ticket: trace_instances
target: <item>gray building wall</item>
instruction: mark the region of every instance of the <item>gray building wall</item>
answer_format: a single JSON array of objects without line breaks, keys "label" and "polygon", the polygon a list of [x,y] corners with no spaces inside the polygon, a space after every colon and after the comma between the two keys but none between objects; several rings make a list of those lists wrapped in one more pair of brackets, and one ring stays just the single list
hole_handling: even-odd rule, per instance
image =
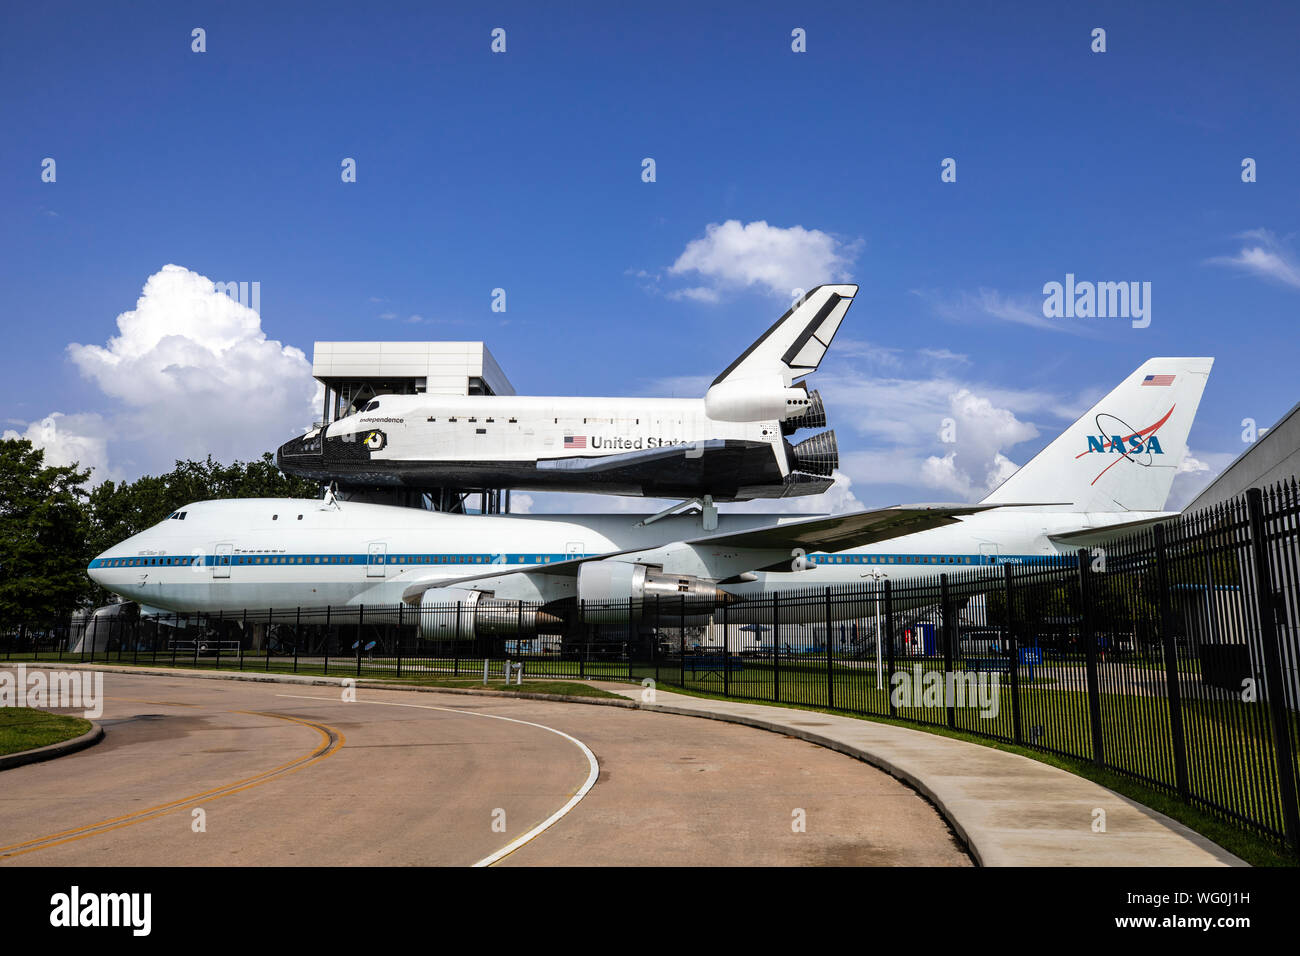
[{"label": "gray building wall", "polygon": [[1250,487],[1265,487],[1300,474],[1300,404],[1297,404],[1277,423],[1235,460],[1195,499],[1183,510],[1191,512],[1208,507],[1240,494]]}]

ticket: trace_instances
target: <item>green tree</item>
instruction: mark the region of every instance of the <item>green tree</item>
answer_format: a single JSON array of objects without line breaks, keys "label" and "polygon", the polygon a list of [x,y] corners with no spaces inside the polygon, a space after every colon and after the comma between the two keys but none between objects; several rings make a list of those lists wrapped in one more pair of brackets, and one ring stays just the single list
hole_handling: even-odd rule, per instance
[{"label": "green tree", "polygon": [[25,439],[0,439],[0,622],[45,621],[67,613],[84,600],[93,588],[84,571],[90,555],[89,543],[90,523],[86,502],[89,473],[74,466],[46,466],[43,451]]},{"label": "green tree", "polygon": [[90,538],[93,553],[98,554],[119,542],[156,524],[181,507],[199,501],[223,498],[283,497],[312,498],[319,496],[320,486],[311,481],[285,476],[277,468],[269,451],[260,460],[223,465],[209,456],[203,461],[177,460],[172,471],[159,476],[144,476],[133,482],[105,482],[92,491],[89,498],[92,526]]}]

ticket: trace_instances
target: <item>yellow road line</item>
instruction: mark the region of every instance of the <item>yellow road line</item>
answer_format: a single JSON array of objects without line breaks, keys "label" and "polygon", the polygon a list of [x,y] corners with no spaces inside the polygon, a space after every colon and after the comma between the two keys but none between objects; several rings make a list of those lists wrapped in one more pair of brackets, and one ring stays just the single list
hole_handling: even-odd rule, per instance
[{"label": "yellow road line", "polygon": [[211,801],[243,791],[296,771],[327,758],[337,752],[346,742],[344,735],[332,726],[281,714],[247,711],[234,711],[239,713],[286,720],[312,728],[321,735],[321,744],[311,752],[270,770],[224,785],[153,807],[81,827],[62,831],[9,846],[0,847],[0,859],[18,856],[118,829],[161,816],[202,800]]}]

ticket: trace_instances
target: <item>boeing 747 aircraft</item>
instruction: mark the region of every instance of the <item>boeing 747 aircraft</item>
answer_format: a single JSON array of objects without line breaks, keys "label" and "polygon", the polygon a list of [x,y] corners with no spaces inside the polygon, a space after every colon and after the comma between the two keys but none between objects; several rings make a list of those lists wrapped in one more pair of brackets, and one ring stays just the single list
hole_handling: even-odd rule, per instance
[{"label": "boeing 747 aircraft", "polygon": [[[93,559],[88,570],[93,580],[128,599],[165,611],[230,612],[245,608],[309,609],[343,605],[461,605],[468,615],[459,634],[473,637],[476,607],[518,608],[518,602],[538,602],[560,614],[580,602],[640,602],[659,594],[722,598],[804,585],[840,585],[884,574],[896,582],[950,568],[1031,561],[1076,550],[1173,515],[1162,510],[1187,449],[1187,437],[1213,362],[1210,358],[1156,358],[1148,361],[979,504],[899,506],[833,516],[721,515],[717,530],[704,532],[697,517],[677,514],[649,524],[624,514],[573,516],[469,516],[363,503],[286,499],[223,500],[194,503]],[[448,636],[447,616],[424,615],[425,636]],[[533,615],[500,616],[535,628]]]}]

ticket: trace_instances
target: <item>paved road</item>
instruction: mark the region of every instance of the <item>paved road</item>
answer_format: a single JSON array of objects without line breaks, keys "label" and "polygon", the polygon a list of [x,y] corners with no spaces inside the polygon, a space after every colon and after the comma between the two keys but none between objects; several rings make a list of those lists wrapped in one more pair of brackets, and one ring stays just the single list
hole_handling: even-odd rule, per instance
[{"label": "paved road", "polygon": [[[969,858],[931,805],[895,779],[858,761],[796,739],[716,721],[577,704],[414,692],[359,690],[357,703],[343,702],[335,688],[109,673],[105,675],[105,742],[80,754],[4,772],[0,780],[0,865],[469,865],[490,858],[571,803],[593,772],[584,745],[600,764],[595,784],[558,821],[503,859],[499,865],[970,865]],[[206,832],[195,832],[195,808],[202,809]]]}]

